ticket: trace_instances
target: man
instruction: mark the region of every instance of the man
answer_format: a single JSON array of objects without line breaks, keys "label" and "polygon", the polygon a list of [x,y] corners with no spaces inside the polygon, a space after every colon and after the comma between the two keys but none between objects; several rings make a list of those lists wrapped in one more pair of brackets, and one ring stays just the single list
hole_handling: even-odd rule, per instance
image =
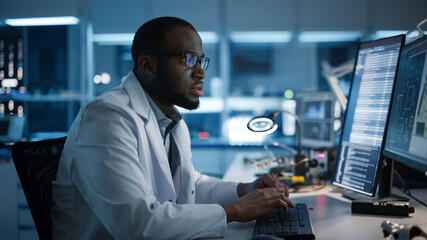
[{"label": "man", "polygon": [[188,129],[174,105],[196,110],[203,92],[203,81],[209,60],[204,57],[201,40],[194,27],[184,20],[171,17],[162,17],[150,21],[141,26],[135,34],[131,52],[135,63],[134,69],[126,76],[121,85],[107,92],[83,108],[79,113],[70,130],[60,162],[56,180],[53,184],[53,201],[52,214],[54,239],[187,239],[209,237],[221,237],[225,235],[227,221],[250,221],[265,214],[275,207],[287,208],[294,205],[288,198],[288,188],[271,175],[265,175],[252,183],[232,183],[202,175],[194,170],[191,161],[190,139]]}]

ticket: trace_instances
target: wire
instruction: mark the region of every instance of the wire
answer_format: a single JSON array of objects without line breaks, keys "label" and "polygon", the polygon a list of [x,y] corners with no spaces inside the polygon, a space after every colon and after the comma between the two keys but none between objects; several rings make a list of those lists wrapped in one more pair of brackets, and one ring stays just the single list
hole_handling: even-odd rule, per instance
[{"label": "wire", "polygon": [[418,24],[417,25],[414,29],[408,31],[406,34],[408,36],[412,33],[414,32],[418,32],[419,34],[418,36],[412,37],[412,38],[408,40],[408,38],[406,40],[406,44],[407,44],[421,38],[425,36],[424,32],[421,28],[422,25],[427,22],[427,19],[424,19]]},{"label": "wire", "polygon": [[267,145],[264,145],[264,149],[269,153],[271,158],[275,159],[276,157],[272,151],[271,151]]},{"label": "wire", "polygon": [[400,190],[404,193],[418,202],[424,206],[427,207],[427,204],[413,196],[407,187],[404,181],[404,180],[399,173],[395,170],[393,170],[393,174],[396,175],[402,184],[403,186],[403,190]]},{"label": "wire", "polygon": [[292,192],[299,192],[309,190],[314,191],[319,190],[325,187],[325,184],[323,183],[319,183],[321,184],[316,184],[303,186],[293,187],[294,191]]},{"label": "wire", "polygon": [[296,163],[286,168],[280,172],[280,175],[282,175],[287,171],[290,169],[295,167],[305,162],[311,161],[310,160],[309,158],[305,158]]},{"label": "wire", "polygon": [[408,195],[412,195],[411,194],[404,181],[400,174],[394,169],[393,170],[393,174],[398,177],[398,178],[402,184],[402,186],[404,190],[404,193],[405,191]]},{"label": "wire", "polygon": [[278,175],[282,175],[280,176],[275,175],[277,176],[279,180],[291,180],[295,185],[289,187],[291,191],[292,192],[296,192],[315,191],[321,189],[325,187],[325,185],[317,176],[313,176],[314,182],[314,184],[305,185],[303,184],[299,185],[297,184],[305,181],[305,180],[304,176],[300,176],[284,177],[283,174],[290,169],[295,167],[303,163],[308,162],[312,159],[306,158],[305,158],[281,171]]},{"label": "wire", "polygon": [[325,184],[317,178],[314,178],[314,183],[312,184],[300,184],[298,183],[302,180],[301,179],[297,177],[300,177],[305,178],[301,176],[293,176],[291,177],[280,177],[277,179],[282,180],[291,180],[293,184],[289,186],[290,191],[293,193],[298,192],[302,192],[315,191],[321,189],[325,187]]},{"label": "wire", "polygon": [[419,28],[422,27],[420,26],[427,22],[427,19],[422,20],[419,24],[417,24],[418,29]]},{"label": "wire", "polygon": [[404,191],[401,192],[403,192],[408,195],[408,196],[412,198],[424,206],[427,207],[427,204],[415,197],[411,194]]},{"label": "wire", "polygon": [[286,145],[281,144],[276,141],[272,141],[270,137],[269,138],[267,135],[266,140],[269,142],[274,146],[282,148],[289,151],[294,155],[297,155],[298,152],[293,148]]}]

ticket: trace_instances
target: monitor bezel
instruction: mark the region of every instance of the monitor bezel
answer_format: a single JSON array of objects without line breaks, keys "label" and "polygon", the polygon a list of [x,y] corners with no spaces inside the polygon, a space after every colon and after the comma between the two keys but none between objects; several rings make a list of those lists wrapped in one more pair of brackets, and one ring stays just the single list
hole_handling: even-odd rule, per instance
[{"label": "monitor bezel", "polygon": [[[387,133],[388,125],[388,120],[390,116],[391,111],[391,107],[394,94],[394,87],[396,83],[396,78],[398,73],[400,60],[400,56],[405,42],[405,35],[403,34],[393,36],[370,41],[359,42],[355,57],[356,60],[354,64],[351,83],[349,91],[349,96],[348,103],[350,103],[352,99],[351,93],[353,89],[354,82],[355,72],[356,67],[359,61],[358,60],[359,52],[362,46],[369,45],[377,42],[389,40],[393,38],[400,38],[401,45],[398,56],[396,68],[395,77],[391,94],[391,98],[387,114],[386,122],[383,139],[382,140],[379,159],[376,168],[374,183],[372,189],[372,193],[368,193],[337,182],[334,180],[337,173],[338,162],[338,157],[340,156],[343,134],[342,132],[340,135],[340,140],[338,146],[334,164],[334,169],[331,181],[333,185],[341,187],[370,197],[375,197],[377,190],[378,184],[381,177],[380,174],[381,174],[380,170],[382,169],[384,157],[383,152],[385,145],[385,141]],[[349,110],[347,107],[342,125],[342,131],[344,131]]]}]

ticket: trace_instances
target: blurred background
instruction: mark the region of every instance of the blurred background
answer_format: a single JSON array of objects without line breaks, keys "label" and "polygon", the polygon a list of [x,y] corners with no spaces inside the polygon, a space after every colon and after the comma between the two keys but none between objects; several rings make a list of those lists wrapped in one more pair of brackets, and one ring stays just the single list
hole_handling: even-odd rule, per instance
[{"label": "blurred background", "polygon": [[[15,210],[3,206],[0,215],[0,239],[28,239],[37,238],[24,204],[22,193],[16,193],[8,149],[11,143],[21,140],[38,140],[65,136],[80,108],[107,90],[120,84],[122,78],[131,70],[133,65],[130,50],[134,32],[145,22],[158,16],[173,16],[185,19],[195,26],[202,38],[204,53],[211,59],[205,82],[205,96],[201,98],[200,108],[193,111],[181,110],[190,130],[193,148],[193,161],[197,170],[213,176],[222,177],[232,159],[239,153],[264,152],[269,155],[276,151],[290,152],[283,148],[274,148],[274,141],[294,147],[295,121],[285,116],[278,116],[279,130],[269,137],[256,135],[246,130],[246,124],[252,117],[286,109],[300,116],[303,126],[303,143],[305,147],[320,148],[330,148],[336,146],[343,112],[328,80],[332,68],[341,66],[347,71],[337,79],[340,90],[344,95],[348,94],[352,75],[354,59],[359,41],[367,41],[406,33],[427,17],[427,1],[423,0],[200,0],[128,0],[116,1],[90,0],[46,0],[40,1],[18,0],[11,1],[0,0],[0,79],[1,83],[0,106],[0,140],[3,144],[0,159],[0,186],[3,190],[0,196],[0,205],[12,204]],[[38,23],[38,19],[27,19],[47,17],[47,22]],[[7,238],[1,237],[7,231]],[[51,17],[66,17],[57,19]]]}]

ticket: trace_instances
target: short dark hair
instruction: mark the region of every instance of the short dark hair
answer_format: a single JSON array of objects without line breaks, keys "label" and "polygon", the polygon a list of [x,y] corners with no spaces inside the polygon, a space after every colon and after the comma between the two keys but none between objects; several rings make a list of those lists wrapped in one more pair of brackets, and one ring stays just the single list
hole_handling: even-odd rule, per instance
[{"label": "short dark hair", "polygon": [[188,22],[182,19],[174,17],[160,17],[151,20],[143,24],[136,32],[133,41],[131,51],[132,56],[134,63],[134,71],[136,71],[138,67],[138,58],[142,55],[148,54],[152,54],[160,50],[162,41],[165,33],[179,26],[187,27],[195,31],[197,30]]}]

